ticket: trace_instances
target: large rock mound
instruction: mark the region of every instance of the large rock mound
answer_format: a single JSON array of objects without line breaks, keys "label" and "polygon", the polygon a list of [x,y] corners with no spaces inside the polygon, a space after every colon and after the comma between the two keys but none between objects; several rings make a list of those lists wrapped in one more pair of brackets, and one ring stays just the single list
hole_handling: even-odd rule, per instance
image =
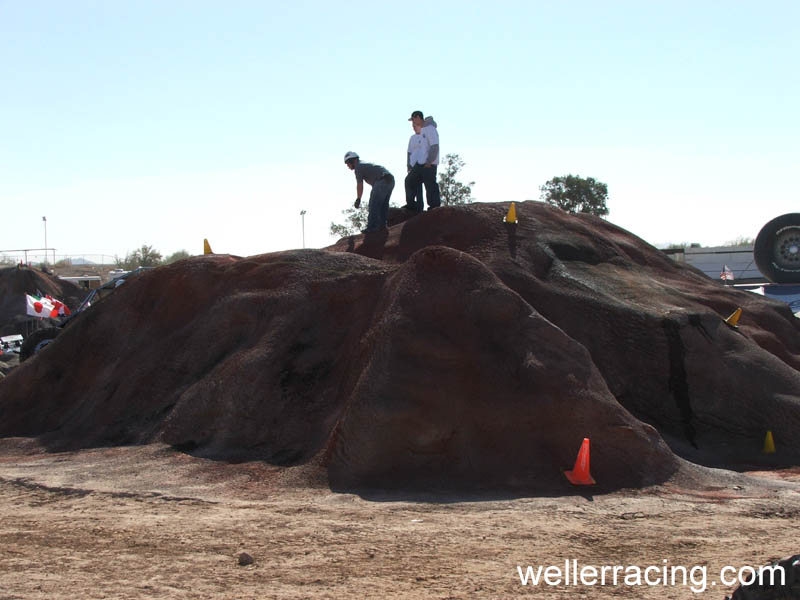
[{"label": "large rock mound", "polygon": [[[0,383],[0,436],[36,435],[54,448],[162,441],[203,455],[229,460],[260,459],[277,465],[322,464],[335,487],[521,487],[543,490],[567,485],[560,470],[571,467],[583,437],[592,438],[592,473],[605,489],[664,481],[681,465],[655,427],[681,451],[683,441],[699,461],[711,461],[734,448],[756,455],[766,429],[772,429],[784,462],[800,461],[800,342],[798,322],[784,305],[721,286],[601,219],[572,216],[533,201],[518,206],[519,225],[503,224],[507,204],[444,207],[393,226],[385,236],[346,238],[327,250],[300,250],[243,258],[217,255],[189,259],[145,273],[72,321],[60,337]],[[722,322],[738,305],[745,310],[738,330]]]},{"label": "large rock mound", "polygon": [[[675,446],[702,463],[715,464],[730,458],[756,460],[767,430],[781,438],[781,456],[791,463],[800,459],[800,322],[784,304],[722,285],[689,266],[679,264],[632,234],[602,219],[587,215],[574,216],[539,202],[518,204],[519,225],[503,224],[507,204],[444,207],[391,230],[387,237],[354,248],[354,252],[389,262],[402,262],[421,247],[440,243],[472,254],[536,311],[586,348],[616,400],[638,417],[675,439]],[[722,321],[739,307],[744,309],[737,329]],[[333,247],[346,252],[350,244],[346,238]]]}]

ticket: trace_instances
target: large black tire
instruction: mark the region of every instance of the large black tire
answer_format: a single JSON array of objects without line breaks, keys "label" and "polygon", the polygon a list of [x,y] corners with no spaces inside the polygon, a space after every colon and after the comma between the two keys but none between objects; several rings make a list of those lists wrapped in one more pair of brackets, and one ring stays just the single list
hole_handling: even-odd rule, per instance
[{"label": "large black tire", "polygon": [[756,264],[763,275],[770,281],[774,283],[800,283],[800,213],[788,213],[771,220],[760,231],[756,239],[754,249],[754,257]]},{"label": "large black tire", "polygon": [[61,329],[56,327],[50,327],[48,328],[40,329],[34,332],[25,339],[20,350],[20,362],[24,361],[37,353],[60,334]]}]

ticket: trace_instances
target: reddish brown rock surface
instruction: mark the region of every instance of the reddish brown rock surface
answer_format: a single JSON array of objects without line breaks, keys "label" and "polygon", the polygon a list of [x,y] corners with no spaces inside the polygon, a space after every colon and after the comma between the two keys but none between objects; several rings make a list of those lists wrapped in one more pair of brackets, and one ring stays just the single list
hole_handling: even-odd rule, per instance
[{"label": "reddish brown rock surface", "polygon": [[[517,204],[518,225],[503,224],[507,203],[446,207],[400,222],[382,236],[345,238],[327,250],[298,250],[244,258],[219,255],[188,259],[141,275],[74,320],[58,339],[0,383],[0,436],[39,436],[53,448],[144,443],[159,440],[196,453],[226,460],[260,460],[279,465],[317,464],[326,467],[332,487],[420,487],[566,489],[562,469],[571,467],[583,437],[592,438],[592,473],[603,490],[665,481],[682,465],[656,428],[679,454],[706,465],[732,460],[765,462],[759,451],[766,429],[772,429],[779,451],[772,461],[795,464],[800,460],[800,322],[781,304],[729,288],[673,261],[631,234],[595,217],[569,215],[535,201]],[[740,305],[744,311],[737,330],[722,321]]]}]

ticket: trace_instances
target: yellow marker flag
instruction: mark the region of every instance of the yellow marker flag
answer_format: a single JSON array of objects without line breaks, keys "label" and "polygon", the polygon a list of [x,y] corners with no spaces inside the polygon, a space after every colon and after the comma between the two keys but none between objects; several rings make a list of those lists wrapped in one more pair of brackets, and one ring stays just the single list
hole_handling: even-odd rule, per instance
[{"label": "yellow marker flag", "polygon": [[743,310],[739,307],[724,321],[728,324],[733,327],[737,327],[738,322]]},{"label": "yellow marker flag", "polygon": [[768,454],[775,454],[776,450],[772,433],[770,429],[766,434],[763,449],[763,453]]},{"label": "yellow marker flag", "polygon": [[516,218],[515,203],[511,202],[507,215],[504,220],[507,223],[511,223],[515,224],[518,223],[517,216]]},{"label": "yellow marker flag", "polygon": [[212,250],[207,239],[204,239],[204,255],[213,254]]}]

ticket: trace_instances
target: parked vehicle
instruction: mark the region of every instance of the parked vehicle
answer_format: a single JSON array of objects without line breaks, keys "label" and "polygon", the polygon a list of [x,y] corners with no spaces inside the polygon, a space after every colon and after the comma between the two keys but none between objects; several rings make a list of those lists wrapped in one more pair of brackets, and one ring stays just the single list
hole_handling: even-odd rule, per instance
[{"label": "parked vehicle", "polygon": [[19,334],[15,334],[13,335],[0,337],[0,352],[5,353],[15,353],[19,354],[23,343],[23,336]]},{"label": "parked vehicle", "polygon": [[123,273],[98,288],[92,290],[75,310],[68,317],[63,317],[61,322],[56,326],[39,329],[30,334],[23,342],[19,351],[20,361],[24,361],[38,353],[46,346],[53,341],[70,322],[79,315],[108,296],[118,287],[133,277],[151,269],[154,267],[140,267],[134,270]]},{"label": "parked vehicle", "polygon": [[774,283],[800,283],[800,213],[789,213],[777,217],[766,224],[759,233],[756,239],[754,247],[754,259],[761,273],[770,281]]}]

